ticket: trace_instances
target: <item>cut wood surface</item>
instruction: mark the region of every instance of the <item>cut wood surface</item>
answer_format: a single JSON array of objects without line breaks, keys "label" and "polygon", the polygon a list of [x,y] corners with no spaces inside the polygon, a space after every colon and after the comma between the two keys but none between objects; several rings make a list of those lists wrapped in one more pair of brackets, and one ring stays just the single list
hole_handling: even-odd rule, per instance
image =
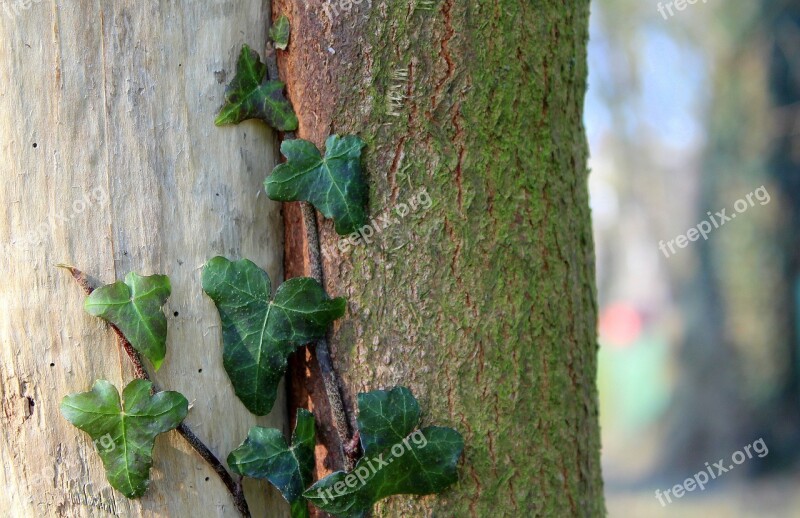
[{"label": "cut wood surface", "polygon": [[[3,188],[0,192],[0,261],[3,279],[0,283],[0,395],[2,399],[0,506],[3,516],[187,516],[192,517],[237,516],[231,498],[217,476],[175,431],[156,439],[151,487],[143,498],[131,502],[110,488],[91,439],[60,416],[59,401],[67,394],[88,390],[95,379],[107,379],[120,388],[134,378],[131,367],[107,325],[83,312],[83,293],[71,277],[55,265],[66,262],[88,273],[96,286],[121,279],[129,272],[169,274],[173,293],[166,307],[169,320],[167,360],[155,377],[162,388],[181,391],[193,404],[186,421],[222,461],[241,442],[252,424],[285,427],[285,399],[279,399],[271,416],[256,419],[236,398],[222,364],[219,320],[213,304],[200,289],[201,266],[214,255],[251,258],[280,283],[283,233],[278,204],[266,200],[261,183],[276,161],[276,137],[262,123],[248,122],[236,127],[215,128],[213,121],[242,42],[260,50],[266,40],[269,4],[261,0],[169,2],[127,1],[55,2],[0,5],[0,146]],[[287,516],[289,508],[268,484],[246,483],[248,500],[254,516]]]}]

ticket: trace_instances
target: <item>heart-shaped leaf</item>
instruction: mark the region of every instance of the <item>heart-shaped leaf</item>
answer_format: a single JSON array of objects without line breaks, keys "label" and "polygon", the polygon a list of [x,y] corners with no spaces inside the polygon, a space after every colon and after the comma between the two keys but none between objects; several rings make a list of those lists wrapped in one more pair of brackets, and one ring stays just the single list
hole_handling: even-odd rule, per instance
[{"label": "heart-shaped leaf", "polygon": [[281,15],[274,23],[269,32],[270,39],[274,42],[275,48],[283,50],[287,49],[290,32],[290,24],[288,19],[285,15]]},{"label": "heart-shaped leaf", "polygon": [[112,486],[129,498],[136,498],[145,493],[149,484],[149,471],[152,465],[152,452],[156,436],[177,427],[188,414],[188,400],[178,392],[160,392],[151,397],[152,382],[136,379],[124,388],[121,405],[118,391],[109,381],[97,380],[90,391],[66,396],[60,406],[63,416],[75,426],[88,433],[95,443],[106,471],[106,478]]},{"label": "heart-shaped leaf", "polygon": [[334,219],[336,232],[341,235],[346,235],[354,232],[367,223],[366,207],[368,194],[368,188],[362,173],[361,160],[361,151],[365,144],[359,137],[352,135],[341,137],[332,134],[327,140],[324,158],[313,143],[301,139],[285,140],[281,146],[281,152],[288,161],[277,166],[265,182],[266,192],[269,198],[279,201],[294,201],[301,200],[311,202],[325,217]]},{"label": "heart-shaped leaf", "polygon": [[261,61],[257,52],[244,45],[241,51],[237,64],[236,74],[230,84],[225,88],[225,104],[221,109],[215,121],[215,125],[237,124],[245,120],[255,118],[263,120],[272,127],[280,131],[292,131],[298,128],[298,120],[289,101],[285,98],[283,91],[285,86],[282,82],[274,80],[267,80],[267,67]]},{"label": "heart-shaped leaf", "polygon": [[115,325],[124,335],[134,348],[151,362],[156,370],[160,367],[166,354],[167,320],[161,308],[169,297],[171,290],[169,278],[163,275],[141,276],[132,272],[126,276],[125,280],[101,287],[93,291],[87,298],[84,305],[85,309],[90,315],[99,317]]},{"label": "heart-shaped leaf", "polygon": [[271,301],[271,283],[268,275],[249,260],[231,261],[222,257],[216,257],[208,262],[203,271],[202,278],[203,289],[215,303],[221,318],[223,343],[223,363],[238,397],[251,412],[257,415],[265,415],[272,409],[277,393],[277,387],[287,367],[287,357],[296,347],[324,337],[330,323],[344,315],[346,303],[344,298],[330,299],[317,281],[310,278],[293,278],[282,284]]},{"label": "heart-shaped leaf", "polygon": [[359,415],[357,421],[364,455],[351,473],[336,472],[319,481],[302,495],[323,511],[342,517],[354,518],[367,515],[376,501],[392,495],[403,494],[425,495],[440,492],[457,481],[457,463],[464,446],[462,435],[450,428],[432,427],[417,429],[420,416],[419,405],[408,388],[398,387],[388,391],[375,391],[358,395]]},{"label": "heart-shaped leaf", "polygon": [[291,505],[293,518],[305,518],[308,514],[307,504],[301,493],[311,484],[315,460],[314,456],[315,438],[315,424],[313,414],[303,409],[299,409],[290,448],[279,430],[252,426],[246,440],[228,456],[227,462],[232,471],[238,474],[258,479],[267,479],[277,488]]}]

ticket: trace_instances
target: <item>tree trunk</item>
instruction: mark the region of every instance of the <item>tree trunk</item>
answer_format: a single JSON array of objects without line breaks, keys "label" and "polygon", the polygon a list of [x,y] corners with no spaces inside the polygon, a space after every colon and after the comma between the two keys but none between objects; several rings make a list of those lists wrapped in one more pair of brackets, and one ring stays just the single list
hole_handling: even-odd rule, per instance
[{"label": "tree trunk", "polygon": [[732,206],[737,199],[763,185],[771,196],[768,205],[759,205],[737,220],[734,227],[694,246],[698,268],[689,276],[675,271],[687,328],[680,353],[680,377],[669,417],[666,443],[658,467],[663,474],[685,473],[696,468],[698,451],[706,458],[720,458],[761,436],[772,454],[757,468],[759,472],[784,469],[800,456],[800,406],[797,398],[800,387],[800,257],[796,230],[800,221],[800,182],[796,171],[799,163],[796,126],[800,90],[797,42],[800,35],[800,9],[793,0],[768,0],[734,26],[721,21],[714,31],[715,52],[711,90],[715,92],[708,114],[709,139],[702,167],[704,174],[697,214]]},{"label": "tree trunk", "polygon": [[[68,274],[55,267],[62,262],[78,266],[101,284],[116,281],[129,272],[169,274],[174,289],[167,308],[170,322],[167,359],[156,377],[162,387],[181,391],[194,405],[186,421],[222,460],[244,439],[251,424],[281,426],[286,415],[282,403],[269,418],[256,419],[237,400],[222,366],[219,323],[214,304],[201,292],[200,267],[215,254],[251,258],[280,280],[282,237],[278,206],[259,193],[265,173],[276,157],[274,135],[258,122],[218,130],[212,123],[242,43],[260,46],[266,41],[269,5],[261,0],[171,2],[167,1],[38,2],[23,4],[4,2],[0,23],[4,44],[0,56],[0,135],[4,188],[0,191],[3,282],[0,327],[0,395],[2,399],[0,506],[5,516],[102,516],[105,511],[122,516],[237,516],[231,498],[215,474],[174,431],[156,440],[151,488],[141,500],[129,501],[110,488],[91,440],[61,417],[58,404],[65,394],[88,390],[95,379],[108,379],[120,388],[134,378],[127,358],[118,350],[110,328],[82,311],[83,294]],[[248,500],[255,516],[285,516],[288,511],[279,494],[264,484],[248,484]]]},{"label": "tree trunk", "polygon": [[[465,436],[466,447],[459,485],[441,496],[425,498],[393,498],[376,507],[378,516],[597,516],[604,513],[597,424],[594,262],[586,177],[587,146],[581,123],[586,77],[588,2],[444,0],[333,2],[275,0],[272,15],[288,14],[292,25],[292,41],[278,63],[300,121],[299,136],[321,145],[330,133],[359,133],[367,143],[365,163],[370,185],[370,212],[377,220],[373,236],[341,251],[330,221],[320,221],[328,293],[349,298],[349,315],[335,327],[331,344],[352,423],[356,392],[407,384],[420,399],[427,423],[454,426]],[[287,276],[305,271],[301,243],[288,241]],[[288,203],[284,211],[291,236],[302,236],[296,206]],[[305,385],[306,369],[295,367],[294,385]],[[335,459],[328,458],[323,470],[337,469]],[[377,217],[386,214],[393,220],[388,226]],[[304,393],[294,404],[309,404]],[[309,406],[318,405],[314,389]]]}]

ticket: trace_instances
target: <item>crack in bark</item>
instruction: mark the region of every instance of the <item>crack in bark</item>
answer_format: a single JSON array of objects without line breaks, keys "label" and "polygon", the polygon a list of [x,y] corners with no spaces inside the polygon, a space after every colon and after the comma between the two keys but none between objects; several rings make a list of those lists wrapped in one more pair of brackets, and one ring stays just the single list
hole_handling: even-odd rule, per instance
[{"label": "crack in bark", "polygon": [[438,105],[437,100],[444,86],[454,75],[455,67],[449,48],[449,43],[455,34],[455,31],[452,24],[452,20],[451,11],[455,0],[447,0],[443,6],[442,13],[445,25],[445,34],[440,44],[441,48],[440,56],[444,59],[447,65],[447,70],[445,76],[434,86],[434,94],[432,98],[432,111],[434,111]]}]

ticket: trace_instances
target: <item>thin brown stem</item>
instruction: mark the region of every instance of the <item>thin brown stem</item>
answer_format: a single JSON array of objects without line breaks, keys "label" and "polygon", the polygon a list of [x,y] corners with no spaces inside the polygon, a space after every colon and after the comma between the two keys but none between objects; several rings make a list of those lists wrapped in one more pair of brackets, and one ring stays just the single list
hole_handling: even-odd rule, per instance
[{"label": "thin brown stem", "polygon": [[[342,401],[337,377],[333,365],[327,340],[323,338],[316,342],[316,355],[332,415],[333,423],[340,441],[340,451],[345,471],[351,471],[355,465],[355,457],[348,450],[347,446],[351,440],[349,424]],[[303,220],[307,235],[310,274],[324,287],[323,267],[322,268],[319,238],[315,209],[308,202],[301,202]]]},{"label": "thin brown stem", "polygon": [[[243,517],[247,518],[251,516],[245,497],[241,483],[241,479],[235,480],[220,461],[213,453],[198,437],[184,421],[175,429],[189,444],[211,467],[217,474],[231,495],[237,509]],[[132,364],[136,378],[151,382],[153,392],[161,392],[160,388],[156,382],[152,380],[145,367],[138,352],[133,347],[121,331],[115,325],[109,324],[117,337],[117,342],[127,355]],[[88,297],[94,290],[86,275],[75,267],[60,264],[56,266],[68,270]]]}]

